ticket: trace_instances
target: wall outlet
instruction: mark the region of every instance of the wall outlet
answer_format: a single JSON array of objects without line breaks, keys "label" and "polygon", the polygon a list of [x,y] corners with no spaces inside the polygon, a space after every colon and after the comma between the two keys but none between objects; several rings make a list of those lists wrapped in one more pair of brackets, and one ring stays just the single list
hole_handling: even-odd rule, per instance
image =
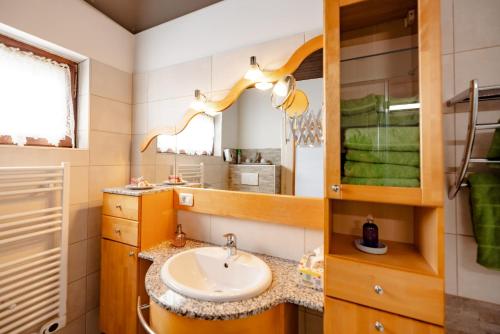
[{"label": "wall outlet", "polygon": [[193,194],[187,193],[180,193],[179,196],[179,204],[185,206],[193,206]]}]

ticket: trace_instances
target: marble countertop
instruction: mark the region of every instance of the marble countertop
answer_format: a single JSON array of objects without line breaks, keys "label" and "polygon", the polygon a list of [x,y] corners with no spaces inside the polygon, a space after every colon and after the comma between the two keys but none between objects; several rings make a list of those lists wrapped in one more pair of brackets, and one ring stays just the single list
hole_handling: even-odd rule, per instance
[{"label": "marble countertop", "polygon": [[183,296],[169,289],[162,281],[160,277],[160,269],[167,259],[177,253],[190,249],[200,247],[215,246],[211,244],[189,240],[184,248],[173,248],[168,241],[150,249],[140,252],[139,257],[153,262],[146,275],[145,285],[148,295],[158,304],[168,310],[177,314],[193,318],[212,320],[225,320],[242,318],[258,314],[282,303],[291,303],[322,312],[323,308],[323,292],[299,285],[299,276],[296,270],[297,262],[260,254],[254,254],[267,263],[272,271],[273,279],[270,288],[258,296],[245,300],[233,302],[213,302],[197,300]]},{"label": "marble countertop", "polygon": [[121,195],[134,196],[142,196],[143,194],[154,193],[165,191],[167,191],[173,189],[173,186],[167,185],[155,185],[154,188],[150,189],[142,190],[132,190],[125,187],[120,187],[106,188],[102,190],[105,193],[117,194]]}]

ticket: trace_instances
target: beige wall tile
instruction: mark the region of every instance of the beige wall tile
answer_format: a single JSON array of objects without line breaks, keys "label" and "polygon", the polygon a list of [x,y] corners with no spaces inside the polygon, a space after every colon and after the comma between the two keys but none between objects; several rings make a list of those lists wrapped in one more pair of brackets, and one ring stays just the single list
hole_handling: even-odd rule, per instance
[{"label": "beige wall tile", "polygon": [[68,281],[71,282],[78,280],[85,276],[86,272],[87,256],[87,242],[88,241],[85,240],[69,245],[68,250]]},{"label": "beige wall tile", "polygon": [[309,252],[322,245],[323,245],[324,241],[323,230],[313,229],[304,229],[305,237],[305,252]]},{"label": "beige wall tile", "polygon": [[115,100],[130,104],[132,103],[132,75],[123,71],[117,69],[94,60],[92,60],[90,65],[91,69],[91,74],[90,93]]},{"label": "beige wall tile", "polygon": [[88,274],[93,273],[99,270],[100,266],[101,248],[101,239],[98,237],[94,237],[96,238],[91,238],[87,240],[87,258],[86,273]]},{"label": "beige wall tile", "polygon": [[9,145],[0,145],[0,166],[36,166],[59,165],[63,162],[69,162],[73,166],[87,166],[89,161],[89,154],[88,150],[80,149],[59,148],[41,147],[13,146]]},{"label": "beige wall tile", "polygon": [[99,306],[99,299],[100,277],[100,272],[90,273],[86,278],[86,310],[91,311]]},{"label": "beige wall tile", "polygon": [[148,115],[149,107],[148,103],[143,103],[139,104],[135,104],[133,107],[132,128],[132,134],[146,134],[148,129]]},{"label": "beige wall tile", "polygon": [[458,293],[457,286],[457,236],[453,234],[446,234],[445,237],[445,288],[446,293],[455,295]]},{"label": "beige wall tile", "polygon": [[71,205],[70,209],[69,222],[69,244],[73,244],[73,243],[81,241],[87,238],[87,224],[88,212],[87,203]]},{"label": "beige wall tile", "polygon": [[85,317],[86,321],[86,334],[99,334],[101,333],[99,329],[99,309],[97,308],[93,310],[88,312]]},{"label": "beige wall tile", "polygon": [[458,236],[458,254],[458,294],[463,297],[482,300],[493,303],[500,304],[500,272],[485,268],[476,263],[477,250],[475,241],[473,237],[463,236]]},{"label": "beige wall tile", "polygon": [[140,149],[143,142],[146,137],[147,136],[139,134],[137,135],[132,135],[131,150],[131,165],[150,165],[155,164],[156,156],[156,140],[153,140],[148,147],[145,152],[141,152]]},{"label": "beige wall tile", "polygon": [[102,200],[97,201],[93,201],[88,203],[88,211],[87,234],[87,238],[89,238],[101,236],[101,232],[102,210]]},{"label": "beige wall tile", "polygon": [[495,85],[499,84],[500,64],[499,60],[500,58],[500,46],[490,48],[463,52],[455,54],[455,92],[458,93],[468,88],[470,80],[474,79],[478,79],[480,86]]},{"label": "beige wall tile", "polygon": [[148,132],[154,129],[158,129],[164,127],[170,126],[172,127],[177,125],[182,119],[185,114],[188,110],[193,99],[192,97],[183,97],[185,98],[180,98],[165,100],[154,101],[149,103],[148,122]]},{"label": "beige wall tile", "polygon": [[286,62],[296,49],[304,43],[304,33],[275,40],[237,49],[214,55],[212,67],[213,71],[212,90],[219,90],[230,89],[240,78],[244,76],[249,67],[249,59],[252,55],[257,57],[257,61],[263,69],[270,70],[279,68]]},{"label": "beige wall tile", "polygon": [[470,193],[469,189],[465,188],[460,190],[455,199],[456,203],[456,226],[458,234],[462,235],[473,236],[473,225],[471,217],[470,200]]},{"label": "beige wall tile", "polygon": [[95,95],[91,95],[90,102],[91,109],[92,111],[90,119],[90,129],[125,134],[131,134],[132,118],[132,110],[131,105]]},{"label": "beige wall tile", "polygon": [[500,2],[496,0],[482,0],[478,1],[462,0],[454,0],[454,20],[455,42],[455,48],[456,52],[493,46],[500,45],[500,23],[498,19],[500,14]]},{"label": "beige wall tile", "polygon": [[86,281],[84,277],[81,279],[73,282],[68,285],[67,296],[67,321],[70,322],[75,319],[85,314]]},{"label": "beige wall tile", "polygon": [[148,88],[148,101],[153,101],[183,97],[194,97],[194,89],[199,89],[205,93],[211,91],[211,57],[207,57],[163,68],[149,73]]},{"label": "beige wall tile", "polygon": [[89,192],[88,201],[102,201],[102,188],[122,186],[129,182],[130,172],[130,168],[127,164],[122,166],[91,166],[89,169]]},{"label": "beige wall tile", "polygon": [[73,204],[85,203],[88,202],[88,181],[89,167],[70,167],[70,203]]},{"label": "beige wall tile", "polygon": [[60,334],[85,334],[86,325],[85,320],[85,316],[80,316],[80,317],[70,322],[68,320],[65,327],[61,329]]},{"label": "beige wall tile", "polygon": [[142,176],[146,178],[149,182],[154,182],[154,183],[162,181],[163,180],[156,180],[155,171],[156,173],[156,166],[154,165],[132,165],[131,167],[131,171],[130,176],[136,178]]},{"label": "beige wall tile", "polygon": [[197,240],[210,242],[211,222],[211,217],[210,215],[194,213],[180,210],[177,213],[177,220],[178,224],[182,224],[183,231],[186,233],[187,237]]},{"label": "beige wall tile", "polygon": [[453,0],[441,0],[441,25],[442,53],[447,54],[452,53],[454,48],[453,23]]},{"label": "beige wall tile", "polygon": [[149,74],[150,73],[147,72],[143,73],[134,73],[133,76],[133,103],[143,103],[148,101],[148,86]]},{"label": "beige wall tile", "polygon": [[98,131],[91,131],[90,138],[90,165],[129,165],[130,163],[131,135],[125,134],[120,134]]}]

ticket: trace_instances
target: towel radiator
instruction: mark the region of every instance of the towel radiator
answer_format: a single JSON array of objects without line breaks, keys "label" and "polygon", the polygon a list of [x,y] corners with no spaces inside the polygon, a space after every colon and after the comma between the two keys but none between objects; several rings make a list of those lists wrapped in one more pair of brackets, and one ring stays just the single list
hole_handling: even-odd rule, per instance
[{"label": "towel radiator", "polygon": [[462,187],[467,187],[466,177],[470,164],[477,163],[492,163],[499,164],[500,160],[492,160],[484,158],[472,158],[472,151],[475,139],[476,131],[496,129],[500,129],[500,123],[481,124],[477,124],[479,101],[496,100],[500,100],[500,86],[491,86],[479,87],[477,80],[471,80],[469,88],[447,101],[447,106],[452,106],[458,103],[469,102],[469,118],[466,142],[458,176],[454,184],[450,187],[448,195],[449,199],[453,199]]},{"label": "towel radiator", "polygon": [[63,163],[59,166],[21,167],[0,167],[0,334],[15,334],[38,331],[43,324],[40,333],[52,333],[65,326],[66,316],[68,239],[69,199],[69,164]]},{"label": "towel radiator", "polygon": [[200,163],[198,164],[181,164],[176,166],[176,175],[181,176],[183,180],[193,184],[199,184],[202,188],[204,185],[204,163]]}]

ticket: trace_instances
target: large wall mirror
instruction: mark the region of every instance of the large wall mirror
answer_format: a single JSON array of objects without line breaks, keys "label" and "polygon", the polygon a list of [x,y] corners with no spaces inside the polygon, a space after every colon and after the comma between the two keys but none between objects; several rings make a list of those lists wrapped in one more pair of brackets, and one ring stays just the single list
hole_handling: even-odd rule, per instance
[{"label": "large wall mirror", "polygon": [[272,71],[261,70],[255,57],[250,58],[249,70],[227,95],[208,99],[200,90],[195,92],[192,105],[178,127],[153,133],[143,146],[156,145],[157,159],[168,161],[168,166],[162,175],[155,181],[190,187],[243,192],[323,198],[323,139],[322,135],[323,101],[323,60],[322,37],[318,36],[297,50],[282,68]]}]

